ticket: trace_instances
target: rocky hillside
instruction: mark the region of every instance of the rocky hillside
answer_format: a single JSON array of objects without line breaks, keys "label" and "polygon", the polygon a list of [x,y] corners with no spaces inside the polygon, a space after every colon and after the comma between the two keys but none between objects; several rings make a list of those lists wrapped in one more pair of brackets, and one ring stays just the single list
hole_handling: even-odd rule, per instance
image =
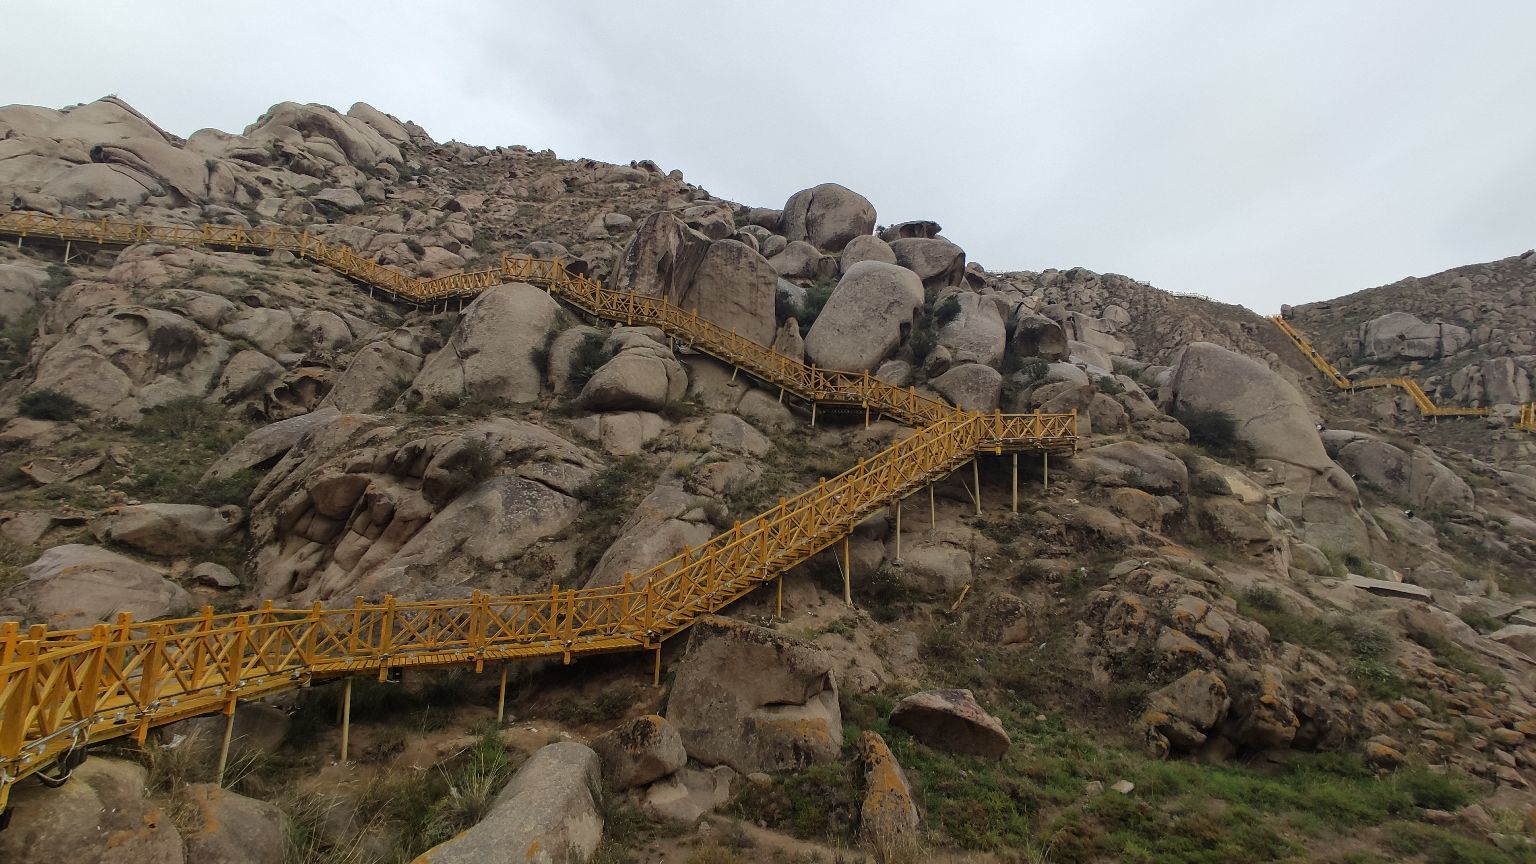
[{"label": "rocky hillside", "polygon": [[1489,263],[1461,267],[1425,277],[1414,277],[1333,300],[1296,307],[1292,312],[1302,328],[1322,339],[1314,343],[1342,369],[1354,368],[1362,375],[1412,374],[1438,402],[1491,408],[1507,419],[1513,408],[1533,400],[1531,376],[1536,349],[1536,253],[1529,252]]},{"label": "rocky hillside", "polygon": [[[1082,269],[988,273],[931,220],[883,226],[871,200],[832,182],[797,192],[776,209],[725,201],[644,159],[625,166],[447,142],[366,106],[277,105],[239,135],[207,130],[181,141],[113,98],[67,109],[0,107],[0,202],[15,210],[80,217],[301,228],[422,276],[481,266],[506,253],[561,259],[615,288],[662,298],[798,360],[872,375],[973,411],[1078,412],[1082,448],[1068,460],[1023,456],[1017,513],[1008,457],[982,457],[977,489],[965,471],[867,519],[849,539],[784,575],[781,594],[760,590],[665,649],[661,689],[651,689],[651,658],[619,656],[514,671],[510,719],[498,724],[495,671],[412,670],[401,684],[360,685],[349,762],[337,764],[336,681],[241,706],[242,765],[222,790],[208,784],[220,721],[200,718],[157,730],[148,746],[101,752],[65,787],[19,784],[12,826],[0,835],[5,860],[483,861],[508,848],[546,849],[550,861],[894,861],[1529,860],[1536,777],[1536,473],[1527,434],[1483,423],[1427,427],[1389,397],[1328,394],[1273,326],[1249,311]],[[5,379],[0,391],[0,617],[61,627],[277,604],[347,606],[355,597],[446,598],[617,584],[911,434],[890,420],[809,409],[650,329],[585,318],[533,285],[500,284],[448,313],[392,305],[307,260],[185,247],[83,248],[32,238],[0,246]],[[1485,394],[1496,362],[1522,363],[1523,257],[1410,291],[1390,287],[1295,311],[1300,328],[1343,355],[1376,350],[1373,369],[1409,369],[1448,388],[1474,363]],[[1446,316],[1428,356],[1416,332],[1394,344],[1380,313]]]}]

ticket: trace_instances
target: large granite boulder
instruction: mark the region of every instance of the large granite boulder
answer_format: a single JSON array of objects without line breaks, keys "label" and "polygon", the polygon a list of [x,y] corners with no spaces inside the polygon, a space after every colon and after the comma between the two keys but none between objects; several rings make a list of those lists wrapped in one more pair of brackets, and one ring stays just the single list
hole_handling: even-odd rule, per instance
[{"label": "large granite boulder", "polygon": [[842,725],[832,659],[808,643],[772,630],[716,616],[705,616],[695,623],[667,705],[667,719],[676,727],[691,758],[708,765],[726,764],[740,773],[801,769],[810,764],[837,760],[842,744]]},{"label": "large granite boulder", "polygon": [[212,507],[190,504],[147,503],[125,506],[108,511],[92,521],[90,527],[98,539],[129,546],[151,555],[169,557],[189,554],[216,546],[234,536],[245,519],[240,507],[234,506]]},{"label": "large granite boulder", "polygon": [[604,778],[610,791],[620,791],[654,782],[672,774],[685,765],[688,757],[679,732],[664,718],[657,715],[645,715],[622,724],[594,740],[591,745],[601,759]]},{"label": "large granite boulder", "polygon": [[284,864],[288,850],[289,819],[276,804],[242,796],[213,784],[192,784],[179,792],[189,806],[183,836],[188,861],[197,864]]},{"label": "large granite boulder", "polygon": [[871,260],[856,263],[843,275],[806,337],[805,348],[808,361],[824,368],[849,371],[874,370],[895,351],[910,330],[914,314],[924,301],[922,282],[908,269]]},{"label": "large granite boulder", "polygon": [[797,192],[788,199],[783,211],[783,232],[789,241],[806,241],[821,249],[834,252],[842,250],[853,239],[862,235],[872,235],[877,214],[871,203],[861,195],[835,183],[827,183]]},{"label": "large granite boulder", "polygon": [[520,404],[538,400],[543,377],[537,355],[547,347],[560,307],[545,291],[521,282],[491,287],[478,295],[461,316],[457,327],[445,346],[427,359],[409,389],[412,399],[463,398],[503,399]]},{"label": "large granite boulder", "polygon": [[977,363],[965,363],[954,366],[942,374],[930,380],[929,384],[952,404],[964,410],[988,413],[998,409],[1002,383],[1002,376],[995,368]]},{"label": "large granite boulder", "polygon": [[656,411],[686,395],[688,383],[686,370],[665,345],[641,331],[621,328],[609,339],[608,347],[617,353],[594,373],[576,399],[582,406],[594,411]]},{"label": "large granite boulder", "polygon": [[938,329],[937,342],[949,350],[954,363],[976,363],[997,367],[1002,361],[1006,345],[1006,329],[997,304],[991,298],[967,291],[960,291],[940,300],[936,308],[942,312],[949,308],[953,316]]},{"label": "large granite boulder", "polygon": [[890,243],[898,264],[911,270],[919,276],[925,288],[936,290],[961,284],[964,277],[966,258],[964,250],[945,239],[936,237],[931,239],[915,238],[896,239]]},{"label": "large granite boulder", "polygon": [[541,748],[522,765],[492,803],[486,816],[477,825],[420,855],[413,864],[581,864],[594,853],[602,838],[604,820],[598,805],[601,795],[600,758],[589,746],[573,742],[559,742]]},{"label": "large granite boulder", "polygon": [[56,628],[77,628],[112,619],[120,612],[130,612],[138,621],[191,610],[193,603],[191,595],[151,567],[106,549],[85,544],[66,544],[51,548],[21,571],[25,579],[6,595],[9,600],[31,609],[42,619]]},{"label": "large granite boulder", "polygon": [[870,235],[864,235],[854,238],[844,247],[839,258],[840,271],[845,272],[860,261],[871,260],[893,264],[897,263],[895,253],[885,241]]},{"label": "large granite boulder", "polygon": [[35,783],[20,784],[12,792],[8,812],[13,814],[10,826],[0,833],[0,860],[14,864],[182,864],[187,858],[169,813],[148,800],[146,769],[131,762],[93,757],[74,770],[72,781],[54,789]]}]

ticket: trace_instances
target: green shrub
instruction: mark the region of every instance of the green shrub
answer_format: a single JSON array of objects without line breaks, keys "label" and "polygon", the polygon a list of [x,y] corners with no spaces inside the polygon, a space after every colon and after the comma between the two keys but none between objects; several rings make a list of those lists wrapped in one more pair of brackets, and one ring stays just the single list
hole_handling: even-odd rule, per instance
[{"label": "green shrub", "polygon": [[802,336],[807,334],[832,294],[837,284],[834,280],[822,279],[808,287],[801,308],[801,317],[797,319],[801,329]]},{"label": "green shrub", "polygon": [[18,405],[19,412],[24,416],[33,419],[63,421],[71,420],[85,415],[89,409],[63,392],[49,388],[41,388],[29,391],[20,398]]},{"label": "green shrub", "polygon": [[1230,413],[1216,409],[1209,409],[1190,406],[1175,405],[1172,416],[1189,430],[1191,442],[1217,454],[1233,456],[1239,449],[1236,420]]},{"label": "green shrub", "polygon": [[1049,372],[1049,361],[1041,357],[1027,357],[1019,360],[1017,373],[1027,382],[1032,383],[1044,379]]},{"label": "green shrub", "polygon": [[1096,380],[1097,389],[1101,392],[1107,395],[1114,396],[1125,393],[1125,388],[1113,376],[1103,375]]},{"label": "green shrub", "polygon": [[606,347],[606,339],[602,334],[588,333],[577,345],[573,355],[569,377],[570,389],[575,392],[580,392],[599,369],[611,359]]},{"label": "green shrub", "polygon": [[933,316],[937,326],[941,328],[945,326],[961,314],[962,308],[957,295],[950,295],[940,302],[934,310]]}]

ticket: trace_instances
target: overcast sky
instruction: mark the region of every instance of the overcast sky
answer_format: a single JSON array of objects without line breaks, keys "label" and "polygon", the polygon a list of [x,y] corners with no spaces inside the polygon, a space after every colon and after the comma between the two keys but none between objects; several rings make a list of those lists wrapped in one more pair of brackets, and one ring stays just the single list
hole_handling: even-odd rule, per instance
[{"label": "overcast sky", "polygon": [[438,140],[517,145],[620,163],[646,157],[731,201],[777,207],[797,189],[834,180],[869,197],[884,224],[925,217],[990,270],[1082,267],[1131,275],[1168,290],[1203,293],[1262,311],[1514,254],[1536,246],[1536,1],[1465,0],[1125,2],[729,2],[722,0],[495,2],[83,2],[6,2],[0,102],[62,106],[115,93],[175,134],[209,126],[237,132],[277,101],[322,102],[344,111],[356,100],[421,124]]}]

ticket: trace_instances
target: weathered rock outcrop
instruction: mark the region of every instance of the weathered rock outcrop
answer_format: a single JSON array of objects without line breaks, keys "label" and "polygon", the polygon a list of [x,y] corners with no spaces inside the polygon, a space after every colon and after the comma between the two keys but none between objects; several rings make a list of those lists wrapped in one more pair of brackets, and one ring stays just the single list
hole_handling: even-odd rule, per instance
[{"label": "weathered rock outcrop", "polygon": [[487,815],[475,826],[419,856],[412,864],[487,864],[514,861],[518,864],[579,864],[589,859],[601,841],[604,821],[597,803],[601,795],[600,760],[595,752],[587,746],[570,741],[544,746],[525,762],[494,800]]},{"label": "weathered rock outcrop", "polygon": [[601,759],[603,775],[610,790],[620,791],[654,782],[672,774],[685,765],[688,757],[681,738],[676,729],[664,718],[657,715],[645,715],[622,724],[594,740],[591,745]]},{"label": "weathered rock outcrop", "polygon": [[125,506],[108,512],[92,522],[91,529],[98,539],[123,544],[153,555],[162,556],[184,555],[216,546],[233,536],[245,519],[240,507],[228,506],[216,508],[198,505],[158,503]]},{"label": "weathered rock outcrop", "polygon": [[777,632],[725,618],[706,616],[695,623],[668,702],[666,717],[676,728],[690,757],[706,764],[725,764],[742,773],[799,769],[812,763],[835,761],[841,749],[842,727],[836,684],[830,658],[807,643]]},{"label": "weathered rock outcrop", "polygon": [[950,689],[919,692],[903,698],[892,711],[890,721],[893,726],[904,729],[924,743],[937,749],[1000,760],[1012,743],[999,721],[980,707],[969,689]]},{"label": "weathered rock outcrop", "polygon": [[914,313],[923,303],[923,285],[910,270],[876,261],[864,261],[853,265],[842,277],[806,337],[805,348],[808,360],[824,368],[850,371],[873,370],[901,344],[910,330]]},{"label": "weathered rock outcrop", "polygon": [[1427,323],[1406,312],[1392,312],[1366,322],[1360,326],[1359,336],[1362,355],[1374,360],[1427,359],[1455,353],[1467,345],[1471,339],[1469,331],[1464,327],[1439,321]]},{"label": "weathered rock outcrop", "polygon": [[264,478],[252,496],[251,525],[258,593],[267,598],[293,594],[304,600],[389,590],[412,597],[435,586],[452,586],[514,560],[530,544],[565,527],[576,516],[575,492],[592,472],[592,462],[584,451],[541,427],[510,419],[485,420],[463,428],[405,435],[370,415],[341,415],[310,429]]}]

